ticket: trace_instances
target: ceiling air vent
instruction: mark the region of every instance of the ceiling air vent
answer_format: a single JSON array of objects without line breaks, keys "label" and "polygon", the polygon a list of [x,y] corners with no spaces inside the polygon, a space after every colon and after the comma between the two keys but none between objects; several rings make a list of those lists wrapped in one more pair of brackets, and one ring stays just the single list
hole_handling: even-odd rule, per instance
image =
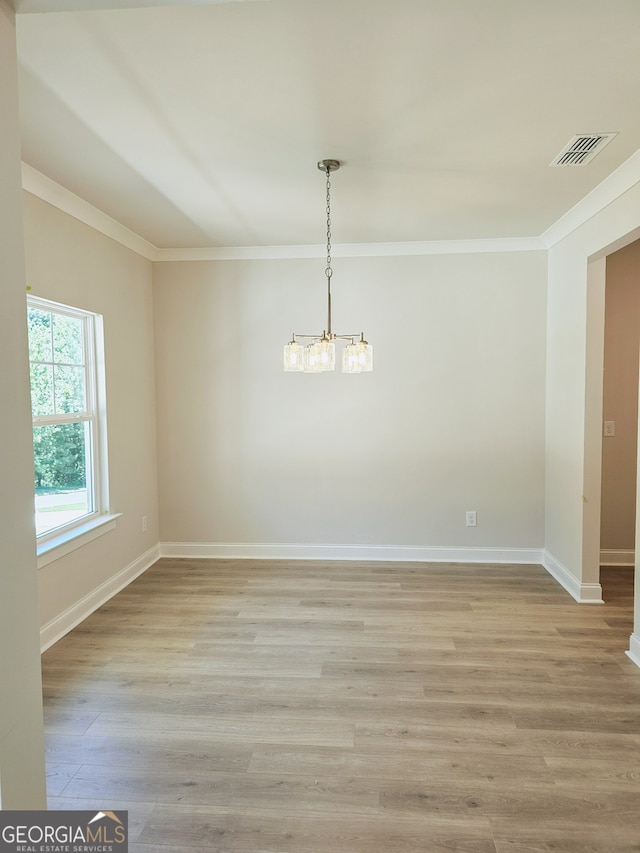
[{"label": "ceiling air vent", "polygon": [[549,165],[553,167],[574,166],[580,166],[585,165],[591,161],[618,133],[603,133],[601,134],[580,134],[575,136],[554,159]]}]

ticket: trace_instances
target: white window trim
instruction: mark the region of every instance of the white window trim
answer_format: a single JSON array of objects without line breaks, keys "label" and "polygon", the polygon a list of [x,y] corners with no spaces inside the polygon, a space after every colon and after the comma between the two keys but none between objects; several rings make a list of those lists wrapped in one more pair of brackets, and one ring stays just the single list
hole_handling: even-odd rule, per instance
[{"label": "white window trim", "polygon": [[83,516],[79,523],[68,529],[57,528],[55,534],[43,541],[37,541],[37,564],[39,569],[53,562],[70,553],[74,550],[115,529],[117,520],[122,513],[108,513],[95,517]]},{"label": "white window trim", "polygon": [[[105,377],[103,317],[98,314],[28,294],[27,305],[40,310],[55,312],[82,319],[91,318],[91,322],[83,324],[85,339],[87,397],[92,414],[89,419],[84,415],[68,415],[69,422],[90,420],[92,425],[91,470],[87,472],[93,497],[93,511],[36,537],[36,550],[39,569],[47,565],[115,528],[117,519],[122,514],[109,512],[108,464],[106,420],[106,384]],[[51,422],[52,418],[38,417],[33,419],[34,424]],[[55,417],[56,423],[66,418]]]}]

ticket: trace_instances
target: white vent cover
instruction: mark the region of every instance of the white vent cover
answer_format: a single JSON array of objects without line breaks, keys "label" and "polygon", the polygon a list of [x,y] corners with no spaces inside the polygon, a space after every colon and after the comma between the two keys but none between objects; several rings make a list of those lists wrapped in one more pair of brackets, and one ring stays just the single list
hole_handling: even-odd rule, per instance
[{"label": "white vent cover", "polygon": [[591,134],[580,134],[575,136],[562,150],[549,165],[553,167],[574,166],[587,165],[618,133],[613,133]]}]

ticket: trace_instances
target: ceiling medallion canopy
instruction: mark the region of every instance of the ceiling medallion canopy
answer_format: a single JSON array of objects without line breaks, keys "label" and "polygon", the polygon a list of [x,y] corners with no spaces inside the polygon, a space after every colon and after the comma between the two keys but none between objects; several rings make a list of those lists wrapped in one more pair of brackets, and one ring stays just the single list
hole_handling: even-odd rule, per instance
[{"label": "ceiling medallion canopy", "polygon": [[[340,168],[340,160],[326,159],[318,162],[317,167],[326,174],[326,193],[327,253],[325,274],[327,282],[327,326],[321,334],[304,334],[294,333],[290,342],[284,346],[284,371],[295,372],[317,373],[335,370],[336,354],[336,341],[346,342],[342,352],[342,372],[353,373],[369,372],[373,370],[373,347],[365,340],[363,332],[351,334],[336,334],[332,330],[331,280],[333,272],[331,264],[331,173]],[[300,340],[310,341],[305,345],[300,344]]]}]

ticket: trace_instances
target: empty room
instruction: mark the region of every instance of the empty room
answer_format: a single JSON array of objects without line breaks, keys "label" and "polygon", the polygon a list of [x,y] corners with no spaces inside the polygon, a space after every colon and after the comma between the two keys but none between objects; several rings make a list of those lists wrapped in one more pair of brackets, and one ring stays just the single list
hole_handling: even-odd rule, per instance
[{"label": "empty room", "polygon": [[[90,815],[91,836],[129,853],[407,853],[621,852],[640,850],[640,583],[635,583],[640,306],[640,4],[633,0],[413,0],[0,0],[0,222],[1,352],[0,775],[1,844],[39,848],[36,815]],[[18,833],[15,814],[29,810],[34,824]]]}]

